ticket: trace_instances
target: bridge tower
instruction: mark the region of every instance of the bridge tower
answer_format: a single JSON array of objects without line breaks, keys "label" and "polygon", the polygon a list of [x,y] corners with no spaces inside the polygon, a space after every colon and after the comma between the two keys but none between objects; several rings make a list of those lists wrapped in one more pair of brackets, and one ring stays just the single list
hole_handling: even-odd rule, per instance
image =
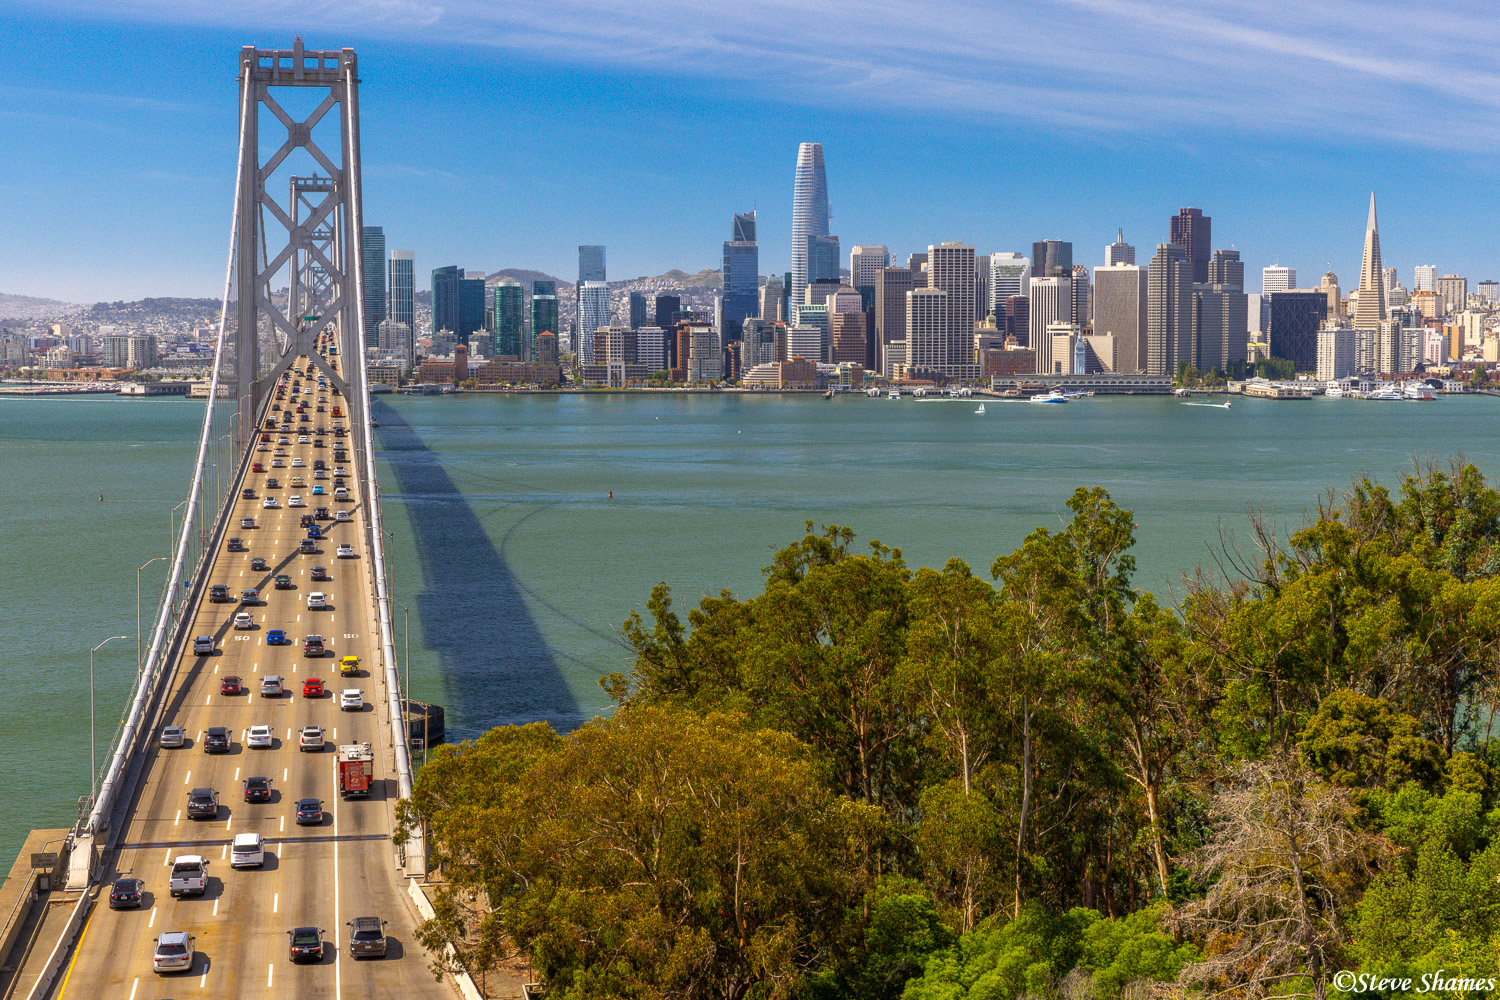
[{"label": "bridge tower", "polygon": [[[235,349],[236,441],[242,452],[250,442],[271,384],[300,354],[310,357],[345,398],[355,434],[363,426],[365,395],[362,379],[363,324],[361,232],[362,220],[357,58],[353,50],[307,51],[299,36],[290,51],[243,47],[240,60],[240,155],[235,247],[237,306]],[[342,374],[335,374],[315,348],[317,337],[331,330],[339,346]],[[312,174],[291,176],[284,205],[272,191],[279,172],[311,161]],[[312,96],[297,95],[296,105],[283,88],[301,88]],[[301,117],[287,106],[314,105]]]}]

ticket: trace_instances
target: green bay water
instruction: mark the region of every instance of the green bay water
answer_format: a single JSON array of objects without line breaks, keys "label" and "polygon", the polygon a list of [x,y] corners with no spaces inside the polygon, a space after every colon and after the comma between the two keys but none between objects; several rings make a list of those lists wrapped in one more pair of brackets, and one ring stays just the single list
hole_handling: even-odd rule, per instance
[{"label": "green bay water", "polygon": [[[1419,458],[1464,455],[1495,481],[1500,471],[1493,431],[1500,401],[1482,396],[1387,404],[1354,400],[1270,401],[1236,398],[1228,410],[1163,398],[1095,398],[1053,407],[986,399],[986,415],[973,414],[978,401],[729,394],[379,396],[377,446],[395,599],[398,654],[409,642],[412,695],[447,707],[450,738],[474,735],[493,725],[542,719],[566,728],[609,708],[597,678],[630,665],[619,627],[659,580],[671,584],[680,611],[722,588],[754,594],[774,550],[801,536],[805,521],[842,524],[900,549],[913,566],[964,558],[981,573],[1036,526],[1064,524],[1066,499],[1077,486],[1101,485],[1136,515],[1138,583],[1173,601],[1183,573],[1211,561],[1223,529],[1245,542],[1249,512],[1262,509],[1285,528],[1297,525],[1321,493],[1364,473],[1391,484]],[[202,410],[186,400],[0,398],[0,678],[9,709],[0,726],[0,858],[8,864],[28,828],[70,825],[88,785],[88,648],[111,634],[132,636],[105,646],[96,659],[100,746],[112,735],[135,677],[135,568],[167,550],[168,510],[185,495]],[[143,573],[148,621],[165,567],[159,562]]]}]

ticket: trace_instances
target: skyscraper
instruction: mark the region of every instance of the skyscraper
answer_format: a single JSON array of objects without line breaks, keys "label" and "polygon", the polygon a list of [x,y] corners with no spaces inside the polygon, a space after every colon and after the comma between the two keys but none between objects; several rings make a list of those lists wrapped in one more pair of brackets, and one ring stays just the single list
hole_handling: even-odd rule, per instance
[{"label": "skyscraper", "polygon": [[850,282],[856,288],[874,290],[876,283],[876,277],[880,271],[890,264],[890,253],[886,246],[856,246],[851,249],[850,260]]},{"label": "skyscraper", "polygon": [[559,323],[559,306],[555,282],[547,280],[537,280],[532,283],[530,342],[526,360],[537,362],[541,360],[537,338],[544,333],[553,335],[552,345],[555,349]]},{"label": "skyscraper", "polygon": [[362,291],[364,303],[363,322],[365,347],[377,347],[379,342],[378,331],[379,323],[388,317],[386,244],[382,226],[361,226],[361,265]]},{"label": "skyscraper", "polygon": [[463,276],[461,269],[456,266],[445,266],[434,269],[431,273],[432,309],[432,332],[435,336],[440,330],[448,330],[457,336],[461,323],[461,296],[460,289]]},{"label": "skyscraper", "polygon": [[1211,230],[1211,219],[1196,208],[1183,208],[1170,221],[1170,243],[1182,247],[1192,265],[1192,278],[1194,282],[1206,283],[1208,279],[1208,263],[1210,258]]},{"label": "skyscraper", "polygon": [[[1065,277],[1071,281],[1073,259],[1071,242],[1052,240],[1041,240],[1033,243],[1032,264],[1031,272],[1033,277]],[[1072,320],[1067,319],[1060,321],[1067,322]]]},{"label": "skyscraper", "polygon": [[1005,313],[1004,305],[1010,297],[1026,295],[1031,274],[1031,262],[1016,252],[998,252],[990,254],[990,274],[988,311],[1002,317]]},{"label": "skyscraper", "polygon": [[1193,299],[1192,366],[1204,371],[1216,370],[1226,375],[1246,360],[1246,344],[1248,337],[1248,299],[1244,292],[1244,265],[1237,250],[1214,250],[1209,266],[1209,282],[1194,284]]},{"label": "skyscraper", "polygon": [[1148,286],[1146,373],[1153,375],[1175,375],[1180,363],[1193,361],[1192,339],[1193,331],[1193,285],[1192,264],[1183,247],[1175,243],[1158,244],[1156,254],[1149,263]]},{"label": "skyscraper", "polygon": [[[1071,264],[1067,274],[1050,277],[1031,277],[1028,288],[1029,328],[1028,338],[1030,347],[1036,351],[1036,372],[1051,375],[1056,369],[1052,355],[1052,336],[1048,328],[1057,323],[1069,324],[1072,309]],[[1066,365],[1069,359],[1060,359]]]},{"label": "skyscraper", "polygon": [[522,340],[524,324],[524,289],[520,282],[510,277],[504,277],[494,286],[494,353],[497,358],[513,358],[520,361],[522,354]]},{"label": "skyscraper", "polygon": [[755,239],[757,214],[753,211],[747,214],[734,214],[732,226],[733,239],[722,244],[722,271],[723,297],[721,303],[721,339],[725,342],[739,339],[743,320],[755,315],[758,309],[758,245]]},{"label": "skyscraper", "polygon": [[1275,292],[1291,290],[1296,287],[1296,272],[1294,268],[1273,265],[1263,268],[1263,294],[1268,295]]},{"label": "skyscraper", "polygon": [[841,258],[839,236],[823,234],[810,236],[808,240],[805,282],[804,287],[819,281],[839,283]]},{"label": "skyscraper", "polygon": [[1289,290],[1270,294],[1268,326],[1268,350],[1272,356],[1292,361],[1296,371],[1315,371],[1317,366],[1317,333],[1328,316],[1326,294],[1317,290]]},{"label": "skyscraper", "polygon": [[654,302],[654,326],[664,330],[668,367],[675,368],[686,366],[686,358],[678,359],[676,355],[677,346],[676,329],[681,313],[681,301],[678,295],[656,295]]},{"label": "skyscraper", "polygon": [[1454,274],[1446,274],[1436,279],[1436,290],[1442,297],[1446,314],[1452,315],[1465,310],[1467,306],[1467,277]]},{"label": "skyscraper", "polygon": [[769,322],[786,321],[787,317],[781,314],[781,306],[784,295],[784,276],[772,274],[760,290],[760,305],[759,318]]},{"label": "skyscraper", "polygon": [[1354,318],[1354,328],[1376,331],[1380,322],[1386,319],[1384,277],[1378,232],[1375,195],[1372,190],[1370,198],[1364,249],[1359,284],[1359,295]]},{"label": "skyscraper", "polygon": [[1125,262],[1094,269],[1095,290],[1094,334],[1115,337],[1116,351],[1116,371],[1132,375],[1144,371],[1147,334],[1147,268]]},{"label": "skyscraper", "polygon": [[1436,291],[1437,269],[1435,265],[1416,265],[1414,269],[1414,278],[1413,291]]},{"label": "skyscraper", "polygon": [[823,151],[820,143],[802,143],[799,147],[795,171],[792,228],[793,243],[792,254],[793,265],[790,298],[794,308],[803,302],[804,289],[808,281],[808,249],[810,237],[829,235],[829,207]]},{"label": "skyscraper", "polygon": [[645,293],[633,291],[629,293],[629,325],[631,329],[639,329],[648,325],[648,317],[647,298]]},{"label": "skyscraper", "polygon": [[415,325],[414,306],[414,252],[409,250],[394,250],[390,252],[389,271],[389,318],[405,325],[414,334],[408,340],[414,340]]},{"label": "skyscraper", "polygon": [[1073,297],[1073,323],[1081,329],[1089,325],[1092,319],[1090,307],[1091,292],[1089,274],[1087,267],[1081,264],[1074,264],[1072,269]]},{"label": "skyscraper", "polygon": [[950,320],[950,297],[944,289],[931,287],[916,288],[907,293],[907,316],[906,361],[910,366],[926,371],[941,372],[947,367],[948,341],[946,330]]},{"label": "skyscraper", "polygon": [[578,249],[579,267],[579,284],[588,281],[606,281],[605,247],[601,245],[580,245]]},{"label": "skyscraper", "polygon": [[1125,243],[1123,239],[1123,231],[1121,227],[1117,232],[1117,241],[1105,247],[1105,266],[1107,267],[1123,264],[1133,265],[1135,261],[1135,247]]},{"label": "skyscraper", "polygon": [[584,364],[595,364],[595,332],[598,328],[610,326],[610,316],[608,286],[604,280],[588,280],[579,284],[578,303],[579,327],[579,354]]},{"label": "skyscraper", "polygon": [[957,242],[946,242],[939,245],[930,245],[928,252],[928,287],[946,291],[946,317],[941,332],[945,346],[938,370],[953,374],[956,366],[972,365],[975,310],[975,247]]},{"label": "skyscraper", "polygon": [[[909,267],[889,266],[877,273],[874,299],[876,339],[879,356],[874,360],[884,375],[891,375],[893,362],[891,343],[905,343],[907,336],[907,293],[915,287],[915,273]],[[905,361],[904,347],[899,360]]]}]

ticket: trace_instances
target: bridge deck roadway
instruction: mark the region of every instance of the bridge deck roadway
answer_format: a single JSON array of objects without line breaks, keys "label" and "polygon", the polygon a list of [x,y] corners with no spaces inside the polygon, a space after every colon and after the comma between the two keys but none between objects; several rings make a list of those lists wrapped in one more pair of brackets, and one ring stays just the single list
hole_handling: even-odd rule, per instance
[{"label": "bridge deck roadway", "polygon": [[[267,474],[250,473],[235,489],[254,488],[255,499],[237,499],[227,536],[244,538],[248,552],[218,552],[209,582],[226,584],[237,599],[242,588],[258,588],[264,603],[250,608],[255,628],[244,632],[231,628],[239,603],[203,603],[189,634],[215,636],[220,652],[195,657],[189,645],[176,669],[163,719],[186,727],[191,742],[183,749],[155,749],[105,879],[105,889],[85,926],[56,996],[71,1000],[147,1000],[160,996],[223,998],[452,998],[456,993],[430,973],[428,956],[412,935],[417,917],[398,872],[390,839],[396,782],[385,715],[384,673],[378,669],[378,632],[363,524],[365,498],[351,475],[349,502],[332,501],[332,481],[312,478],[314,459],[354,470],[354,462],[335,463],[335,444],[353,440],[332,435],[332,407],[345,401],[330,394],[325,414],[309,404],[310,423],[293,422],[285,469],[270,467],[274,451],[254,455],[266,460]],[[336,783],[336,745],[369,741],[376,750],[375,780],[370,798],[341,800]],[[166,931],[187,931],[196,936],[193,970],[159,983],[151,965],[155,938]],[[181,854],[201,854],[209,860],[210,887],[202,898],[172,899],[168,890],[169,860]],[[374,915],[388,921],[388,957],[353,961],[347,951],[349,919]],[[298,554],[300,516],[322,504],[354,513],[352,522],[320,522],[329,533],[314,556]],[[306,924],[326,929],[326,955],[320,964],[292,965],[288,956],[288,931]],[[257,831],[267,844],[265,869],[230,870],[228,850],[232,836]],[[144,879],[146,895],[140,910],[109,910],[107,881],[119,875]],[[189,789],[211,785],[221,796],[217,820],[193,821],[184,815]],[[244,803],[241,782],[251,775],[271,777],[275,797],[267,804]],[[325,813],[321,826],[296,826],[294,803],[305,796],[322,799]],[[202,734],[210,726],[226,726],[234,736],[228,755],[205,755]],[[298,751],[298,732],[303,725],[323,725],[329,741],[322,753]],[[300,641],[307,632],[323,635],[334,657],[304,659]],[[273,726],[273,749],[247,749],[245,731],[258,723]],[[364,710],[341,713],[337,693],[348,686],[364,690]],[[259,681],[273,672],[287,679],[287,695],[262,698]],[[302,697],[302,680],[311,676],[323,677],[332,694],[319,699]],[[297,443],[297,431],[321,425],[329,429],[325,447]],[[358,678],[339,678],[338,659],[350,653],[361,658]],[[242,677],[247,693],[232,697],[219,693],[225,675]],[[308,611],[306,596],[317,589],[328,595],[329,610]],[[293,645],[267,646],[266,633],[284,628]],[[324,584],[310,582],[311,567],[323,564],[332,578]],[[340,542],[353,544],[357,558],[335,558]],[[288,573],[294,588],[274,590],[274,576]],[[290,494],[302,495],[309,507],[288,508]],[[256,556],[268,560],[265,573],[249,569]],[[280,509],[262,509],[263,496],[277,497]],[[240,517],[255,517],[257,528],[240,530]],[[287,488],[293,474],[304,477],[305,488]],[[329,497],[312,497],[313,484],[323,484]],[[307,467],[291,468],[292,457],[300,457]],[[281,488],[264,488],[273,474]]]}]

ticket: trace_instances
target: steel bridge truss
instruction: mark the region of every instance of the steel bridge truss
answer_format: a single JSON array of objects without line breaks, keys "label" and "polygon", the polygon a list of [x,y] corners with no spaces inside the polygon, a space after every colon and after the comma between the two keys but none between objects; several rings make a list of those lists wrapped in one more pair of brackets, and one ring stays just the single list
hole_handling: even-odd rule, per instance
[{"label": "steel bridge truss", "polygon": [[[271,385],[300,355],[308,356],[348,401],[352,427],[363,425],[364,386],[356,384],[362,366],[354,362],[363,350],[359,247],[361,228],[357,57],[352,50],[306,51],[299,37],[291,50],[242,49],[240,63],[241,111],[241,154],[235,261],[238,304],[235,339],[236,439],[242,448],[250,442]],[[298,150],[303,150],[324,173],[291,178],[285,205],[271,192],[277,170]],[[305,118],[297,119],[273,93],[286,87],[322,90],[323,98]],[[338,375],[315,348],[319,336],[330,329],[337,339],[348,378]],[[284,131],[284,138],[265,160],[261,159],[262,108]],[[338,149],[324,149],[314,137],[315,129],[332,114],[338,129]],[[272,282],[285,273],[287,294],[277,296]]]}]

